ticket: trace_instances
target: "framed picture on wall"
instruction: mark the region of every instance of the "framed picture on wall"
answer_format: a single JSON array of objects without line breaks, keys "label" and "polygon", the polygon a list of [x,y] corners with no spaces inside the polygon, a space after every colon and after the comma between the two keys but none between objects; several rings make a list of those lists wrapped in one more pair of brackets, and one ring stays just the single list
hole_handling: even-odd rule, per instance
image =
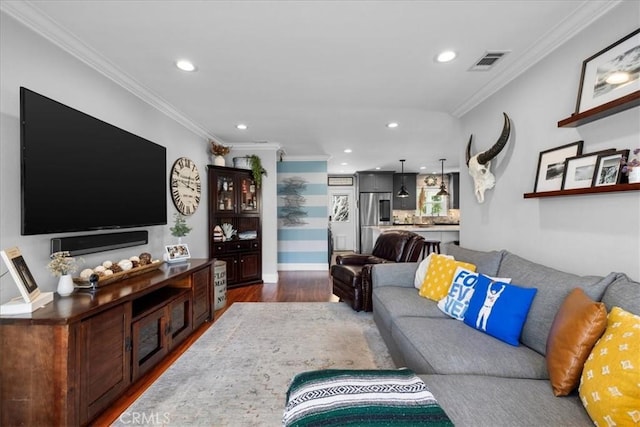
[{"label": "framed picture on wall", "polygon": [[640,28],[631,33],[586,59],[583,63],[575,113],[578,114],[634,93],[640,93]]},{"label": "framed picture on wall", "polygon": [[615,152],[615,149],[608,149],[596,152],[584,154],[579,156],[572,157],[565,159],[565,171],[562,184],[562,190],[584,188],[591,187],[599,154],[606,154]]},{"label": "framed picture on wall", "polygon": [[540,152],[534,191],[535,192],[557,191],[561,189],[564,175],[565,160],[570,157],[574,157],[582,154],[583,141],[578,141]]},{"label": "framed picture on wall", "polygon": [[593,178],[592,186],[596,187],[619,184],[621,181],[621,161],[623,157],[628,158],[629,150],[621,150],[615,152],[599,155],[597,160],[596,171]]}]

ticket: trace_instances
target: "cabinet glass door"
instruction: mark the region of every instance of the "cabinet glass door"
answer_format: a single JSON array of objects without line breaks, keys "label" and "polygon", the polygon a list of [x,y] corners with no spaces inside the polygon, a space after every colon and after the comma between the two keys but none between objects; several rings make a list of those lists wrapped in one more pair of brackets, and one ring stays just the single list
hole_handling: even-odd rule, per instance
[{"label": "cabinet glass door", "polygon": [[246,178],[241,178],[240,183],[240,193],[241,201],[240,208],[242,212],[257,212],[259,207],[258,206],[257,189],[255,183],[252,179]]},{"label": "cabinet glass door", "polygon": [[216,185],[217,189],[216,193],[217,195],[215,209],[220,212],[227,212],[234,211],[236,206],[236,199],[233,176],[228,175],[218,175]]}]

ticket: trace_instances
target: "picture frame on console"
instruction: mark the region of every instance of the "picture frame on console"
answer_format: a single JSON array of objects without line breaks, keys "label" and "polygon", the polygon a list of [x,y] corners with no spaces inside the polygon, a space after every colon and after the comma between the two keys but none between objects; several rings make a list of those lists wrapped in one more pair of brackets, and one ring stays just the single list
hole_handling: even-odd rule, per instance
[{"label": "picture frame on console", "polygon": [[16,284],[25,303],[29,303],[35,300],[41,293],[35,280],[18,247],[13,247],[0,251],[0,254]]},{"label": "picture frame on console", "polygon": [[534,192],[556,191],[561,190],[564,178],[565,162],[567,158],[578,156],[582,154],[583,140],[571,143],[540,152],[534,187]]},{"label": "picture frame on console", "polygon": [[615,152],[615,149],[609,149],[567,158],[564,167],[565,171],[562,184],[562,190],[585,188],[591,187],[599,155]]},{"label": "picture frame on console", "polygon": [[629,34],[583,61],[580,82],[575,110],[575,114],[582,113],[636,92],[640,92],[640,28]]},{"label": "picture frame on console", "polygon": [[169,263],[173,263],[182,262],[188,260],[191,256],[187,244],[178,244],[174,245],[165,245],[166,255],[166,261]]},{"label": "picture frame on console", "polygon": [[594,187],[613,185],[621,183],[622,174],[621,169],[622,166],[621,161],[623,157],[628,158],[629,150],[622,150],[609,153],[598,155],[596,170],[593,178],[592,185]]}]

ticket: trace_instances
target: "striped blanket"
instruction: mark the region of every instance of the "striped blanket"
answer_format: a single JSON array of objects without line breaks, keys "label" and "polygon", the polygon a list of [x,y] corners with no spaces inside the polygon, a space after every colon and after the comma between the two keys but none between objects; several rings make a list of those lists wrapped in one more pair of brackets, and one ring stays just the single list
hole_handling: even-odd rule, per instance
[{"label": "striped blanket", "polygon": [[381,425],[406,426],[454,426],[424,383],[414,372],[408,369],[396,370],[321,370],[302,373],[294,377],[287,392],[287,400],[282,425],[288,427],[317,426],[377,426]]}]

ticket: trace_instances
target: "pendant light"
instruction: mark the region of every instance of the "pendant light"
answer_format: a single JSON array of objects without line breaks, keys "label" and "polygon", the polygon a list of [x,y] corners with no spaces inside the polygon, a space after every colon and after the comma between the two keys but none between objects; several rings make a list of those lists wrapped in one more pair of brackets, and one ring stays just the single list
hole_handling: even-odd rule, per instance
[{"label": "pendant light", "polygon": [[405,187],[404,167],[405,158],[400,160],[402,167],[402,184],[400,189],[397,194],[397,197],[404,198],[408,197],[410,195],[409,194]]},{"label": "pendant light", "polygon": [[444,181],[444,163],[447,159],[438,159],[441,163],[441,180],[440,191],[435,195],[440,196],[447,196],[450,194],[446,191],[446,187]]}]

